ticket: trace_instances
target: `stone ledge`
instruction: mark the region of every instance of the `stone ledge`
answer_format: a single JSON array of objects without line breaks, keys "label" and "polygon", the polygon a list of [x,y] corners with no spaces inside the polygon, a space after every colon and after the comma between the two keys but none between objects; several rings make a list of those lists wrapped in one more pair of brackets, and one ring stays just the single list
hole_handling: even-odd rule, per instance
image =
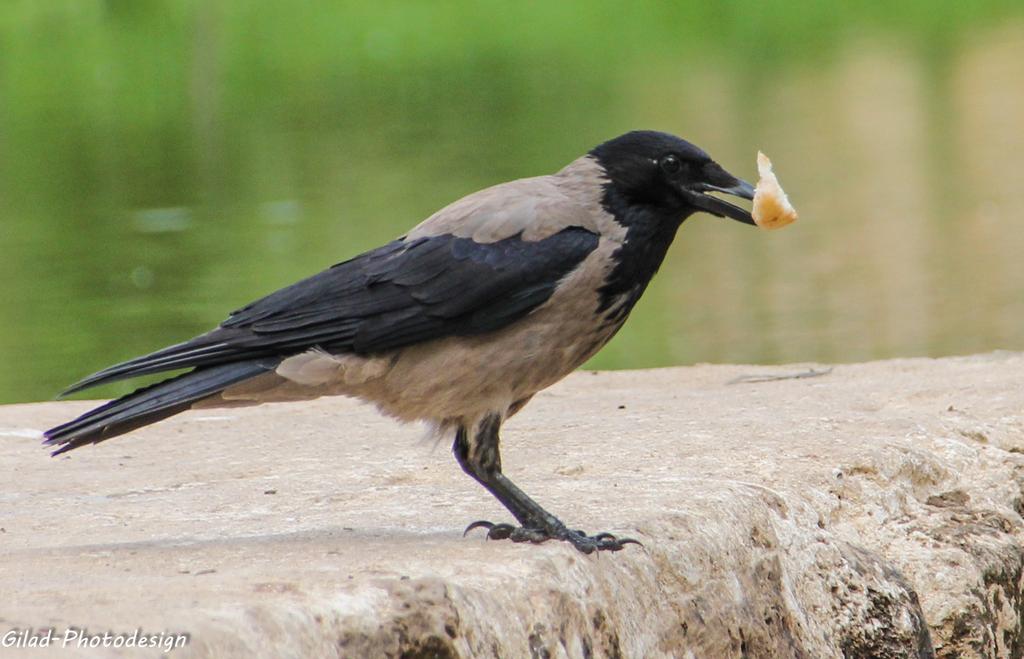
[{"label": "stone ledge", "polygon": [[[808,366],[703,366],[631,372],[578,373],[540,396],[506,426],[503,451],[506,474],[571,525],[635,536],[646,544],[612,555],[585,557],[562,545],[520,546],[461,537],[462,526],[475,519],[507,520],[504,510],[460,471],[445,446],[424,444],[417,429],[397,426],[367,407],[344,399],[236,410],[194,412],[52,461],[29,435],[87,408],[83,401],[0,407],[0,459],[9,478],[0,498],[0,635],[11,629],[81,626],[96,632],[188,632],[192,642],[171,656],[329,656],[921,657],[1021,656],[1024,646],[1022,483],[1024,472],[1024,355],[996,353],[963,358],[902,360],[839,366],[823,377],[729,385],[737,375],[800,372]],[[52,646],[49,652],[4,649],[4,656],[70,656]],[[96,656],[127,656],[114,649],[89,651]]]}]

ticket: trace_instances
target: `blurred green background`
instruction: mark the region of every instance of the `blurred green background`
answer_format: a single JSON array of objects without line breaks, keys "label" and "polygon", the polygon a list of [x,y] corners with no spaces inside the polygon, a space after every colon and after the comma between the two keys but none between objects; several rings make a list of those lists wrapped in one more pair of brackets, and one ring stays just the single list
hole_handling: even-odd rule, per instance
[{"label": "blurred green background", "polygon": [[[770,0],[755,2],[365,2],[214,0],[4,0],[0,10],[0,402],[44,400],[88,372],[204,331],[253,298],[395,237],[436,209],[471,191],[504,180],[554,171],[594,145],[632,128],[672,131],[704,147],[729,170],[754,180],[756,150],[770,154],[802,220],[784,231],[768,233],[702,215],[685,223],[662,271],[620,335],[589,365],[595,368],[630,368],[702,362],[844,361],[1024,348],[1024,225],[1019,207],[1024,183],[1024,2],[981,0],[842,3]],[[121,383],[91,395],[115,395],[131,388]]]}]

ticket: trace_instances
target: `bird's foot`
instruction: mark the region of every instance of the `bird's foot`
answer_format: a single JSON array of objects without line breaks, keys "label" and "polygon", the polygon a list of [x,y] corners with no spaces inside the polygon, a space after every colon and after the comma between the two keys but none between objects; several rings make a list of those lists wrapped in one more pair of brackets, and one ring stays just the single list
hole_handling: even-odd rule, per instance
[{"label": "bird's foot", "polygon": [[559,540],[569,542],[578,550],[586,554],[590,554],[596,551],[620,551],[628,544],[643,544],[632,538],[619,538],[609,533],[600,533],[590,536],[581,530],[571,530],[564,526],[555,527],[551,529],[522,527],[504,523],[497,524],[486,521],[477,521],[470,524],[464,531],[464,536],[476,528],[487,528],[487,538],[493,540],[502,540],[507,539],[517,543],[528,542],[538,544],[551,540]]}]

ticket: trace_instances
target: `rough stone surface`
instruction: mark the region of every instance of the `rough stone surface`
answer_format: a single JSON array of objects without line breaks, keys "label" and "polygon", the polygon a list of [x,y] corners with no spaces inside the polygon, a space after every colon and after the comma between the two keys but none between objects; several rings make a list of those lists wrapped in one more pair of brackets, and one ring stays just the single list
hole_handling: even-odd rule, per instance
[{"label": "rough stone surface", "polygon": [[[191,642],[172,656],[375,657],[928,657],[1020,657],[1024,651],[1024,501],[1024,355],[1000,353],[972,357],[840,365],[822,377],[729,384],[737,375],[801,373],[808,365],[691,367],[637,372],[579,373],[540,396],[505,427],[504,468],[524,489],[575,527],[634,536],[645,543],[614,555],[584,556],[563,545],[522,546],[460,537],[463,526],[474,519],[508,520],[504,510],[458,469],[447,448],[418,441],[419,430],[382,419],[370,408],[341,399],[225,411],[194,412],[58,459],[49,459],[31,434],[89,407],[81,401],[0,407],[0,466],[7,478],[0,494],[0,630],[76,626],[96,632],[189,632]],[[69,656],[51,646],[50,651],[4,648],[5,656]],[[111,647],[74,655],[134,656]]]}]

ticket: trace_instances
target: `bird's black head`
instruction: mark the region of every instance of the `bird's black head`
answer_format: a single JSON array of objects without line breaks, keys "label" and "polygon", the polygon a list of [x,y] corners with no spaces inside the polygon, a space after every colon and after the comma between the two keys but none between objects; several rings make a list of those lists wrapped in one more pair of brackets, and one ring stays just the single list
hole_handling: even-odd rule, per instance
[{"label": "bird's black head", "polygon": [[[752,185],[728,173],[702,150],[689,142],[669,134],[655,131],[633,131],[603,143],[589,152],[604,169],[609,179],[609,187],[615,198],[612,203],[653,210],[657,215],[681,221],[694,212],[703,211],[722,217],[727,217],[754,225],[750,212],[707,193],[715,191],[747,199],[753,199],[754,189]],[[622,215],[622,209],[616,209],[615,215]]]}]

